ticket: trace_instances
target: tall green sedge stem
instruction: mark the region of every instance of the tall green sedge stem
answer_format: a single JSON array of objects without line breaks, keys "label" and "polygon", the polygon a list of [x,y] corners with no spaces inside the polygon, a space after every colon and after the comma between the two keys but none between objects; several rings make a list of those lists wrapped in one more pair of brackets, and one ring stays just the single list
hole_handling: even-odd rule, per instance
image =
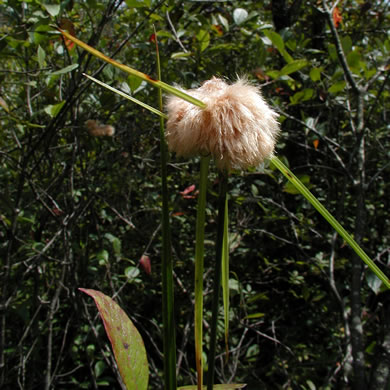
[{"label": "tall green sedge stem", "polygon": [[229,297],[230,293],[229,288],[229,251],[230,247],[229,242],[229,236],[228,225],[229,221],[228,214],[228,198],[226,195],[225,206],[224,233],[223,238],[222,263],[222,281],[223,303],[224,312],[225,334],[225,344],[226,354],[225,363],[227,363],[229,356],[229,345],[228,341],[229,331],[229,310],[230,306]]},{"label": "tall green sedge stem", "polygon": [[213,288],[212,315],[210,341],[208,361],[207,390],[213,390],[215,366],[216,344],[219,307],[219,301],[221,285],[222,258],[224,239],[225,214],[226,208],[227,191],[228,183],[228,172],[225,171],[220,173],[219,177],[220,181],[219,186],[218,212],[217,227],[216,250],[215,264]]},{"label": "tall green sedge stem", "polygon": [[197,376],[197,390],[203,390],[203,324],[203,283],[204,261],[204,241],[205,219],[206,198],[210,157],[201,157],[200,168],[199,193],[198,198],[197,218],[196,223],[196,236],[195,259],[195,302],[194,317],[195,327],[194,331],[195,335],[195,353]]},{"label": "tall green sedge stem", "polygon": [[343,238],[351,247],[356,253],[388,288],[390,288],[390,284],[389,279],[369,257],[346,230],[341,225],[328,211],[290,170],[287,166],[282,163],[276,156],[271,159],[272,164],[279,169],[282,173],[295,187],[312,205],[329,223]]},{"label": "tall green sedge stem", "polygon": [[[167,181],[167,173],[168,151],[165,139],[165,133],[164,118],[160,115],[160,143],[161,165],[162,191],[163,206],[162,211],[162,240],[163,244],[162,265],[162,283],[163,295],[162,299],[163,315],[163,339],[164,361],[164,377],[165,381],[164,386],[165,390],[176,390],[176,336],[175,331],[174,308],[173,266],[172,261],[171,239],[169,209],[169,199]],[[161,78],[160,60],[156,33],[155,35],[158,79]],[[163,109],[162,88],[158,88],[158,95],[159,107],[162,112]]]}]

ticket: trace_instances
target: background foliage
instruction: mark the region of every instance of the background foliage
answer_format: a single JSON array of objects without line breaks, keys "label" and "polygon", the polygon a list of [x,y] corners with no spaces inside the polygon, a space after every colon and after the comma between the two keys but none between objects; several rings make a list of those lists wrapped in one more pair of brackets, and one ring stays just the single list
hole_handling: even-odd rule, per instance
[{"label": "background foliage", "polygon": [[[149,113],[90,83],[81,73],[86,72],[155,106],[156,91],[95,59],[64,40],[51,27],[56,23],[113,58],[153,76],[155,67],[153,24],[158,32],[164,81],[192,87],[216,74],[233,80],[243,74],[261,84],[264,96],[281,113],[282,132],[276,153],[291,167],[389,275],[389,170],[389,2],[381,1],[344,0],[326,14],[323,6],[332,7],[331,2],[311,1],[154,1],[150,0],[58,2],[0,0],[0,113],[1,125],[0,148],[0,265],[0,387],[6,389],[120,388],[117,371],[93,302],[78,291],[78,287],[98,289],[115,298],[131,317],[145,340],[152,374],[150,388],[162,388],[162,355],[160,295],[160,198],[158,120]],[[280,174],[267,165],[256,170],[230,175],[231,324],[230,361],[224,366],[225,345],[221,344],[217,367],[218,380],[249,383],[248,389],[328,389],[332,388],[387,389],[390,382],[390,296],[314,210],[286,182]],[[181,193],[197,181],[199,167],[196,160],[184,161],[171,157],[170,178],[176,289],[179,385],[194,382],[193,329],[193,256],[196,192]],[[213,256],[217,175],[212,169],[209,193],[206,256],[206,308],[210,307],[210,269]],[[89,134],[84,122],[91,119],[115,126],[114,137],[95,137]],[[151,261],[151,273],[145,264]]]}]

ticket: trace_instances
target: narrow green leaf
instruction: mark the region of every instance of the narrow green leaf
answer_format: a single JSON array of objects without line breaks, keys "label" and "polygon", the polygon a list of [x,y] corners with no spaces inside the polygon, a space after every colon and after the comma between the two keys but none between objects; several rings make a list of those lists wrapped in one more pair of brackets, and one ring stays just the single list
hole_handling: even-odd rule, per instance
[{"label": "narrow green leaf", "polygon": [[109,297],[98,291],[89,289],[84,289],[80,288],[79,290],[85,293],[93,298],[103,321],[106,332],[111,344],[121,377],[127,389],[142,390],[147,390],[149,373],[148,363],[143,340],[132,322],[118,304]]},{"label": "narrow green leaf", "polygon": [[244,317],[247,319],[254,319],[261,318],[265,316],[265,313],[253,313],[255,314],[250,314]]},{"label": "narrow green leaf", "polygon": [[229,31],[229,23],[227,19],[223,16],[220,14],[218,14],[218,18],[221,24],[222,24],[226,31]]},{"label": "narrow green leaf", "polygon": [[274,156],[271,160],[272,164],[279,169],[282,174],[286,177],[313,206],[341,236],[350,246],[355,252],[385,285],[386,287],[390,289],[390,283],[389,279],[363,250],[347,231],[342,226],[329,212],[307,188],[291,171],[281,160]]},{"label": "narrow green leaf", "polygon": [[126,94],[123,92],[118,90],[99,80],[98,80],[93,77],[86,74],[82,74],[85,76],[90,79],[96,83],[129,100],[147,109],[153,113],[165,119],[167,119],[168,118],[166,114],[143,102],[131,96]]},{"label": "narrow green leaf", "polygon": [[51,73],[49,74],[52,75],[59,75],[68,73],[78,68],[79,64],[75,63],[76,64],[72,64],[66,67]]},{"label": "narrow green leaf", "polygon": [[171,55],[172,60],[173,59],[186,59],[191,56],[192,56],[192,53],[190,52],[176,52]]},{"label": "narrow green leaf", "polygon": [[130,67],[120,63],[112,59],[95,49],[76,38],[64,30],[58,29],[65,37],[89,52],[95,56],[108,63],[116,67],[129,74],[131,74],[144,80],[154,86],[183,99],[201,108],[205,108],[206,104],[182,91],[165,83],[160,80],[156,80],[145,74]]},{"label": "narrow green leaf", "polygon": [[37,56],[39,66],[41,69],[43,68],[45,64],[45,60],[46,54],[45,52],[40,45],[38,45]]}]

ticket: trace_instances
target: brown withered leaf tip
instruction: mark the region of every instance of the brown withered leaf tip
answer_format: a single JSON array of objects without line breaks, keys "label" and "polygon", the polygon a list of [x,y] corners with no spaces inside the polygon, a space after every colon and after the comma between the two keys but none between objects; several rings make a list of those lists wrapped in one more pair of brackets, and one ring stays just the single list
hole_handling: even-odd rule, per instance
[{"label": "brown withered leaf tip", "polygon": [[113,136],[115,133],[115,129],[113,126],[109,125],[100,124],[98,121],[89,119],[85,122],[88,132],[91,136],[99,137],[106,136]]},{"label": "brown withered leaf tip", "polygon": [[277,137],[279,133],[279,125],[277,121],[277,113],[270,108],[263,98],[259,88],[251,84],[245,79],[238,79],[235,83],[229,84],[221,79],[215,77],[203,83],[201,87],[184,91],[190,95],[206,103],[207,107],[202,109],[175,96],[169,96],[166,103],[166,107],[168,115],[167,128],[167,141],[169,149],[179,156],[188,157],[199,155],[212,155],[219,169],[237,168],[242,169],[258,165],[268,158],[272,157]]}]

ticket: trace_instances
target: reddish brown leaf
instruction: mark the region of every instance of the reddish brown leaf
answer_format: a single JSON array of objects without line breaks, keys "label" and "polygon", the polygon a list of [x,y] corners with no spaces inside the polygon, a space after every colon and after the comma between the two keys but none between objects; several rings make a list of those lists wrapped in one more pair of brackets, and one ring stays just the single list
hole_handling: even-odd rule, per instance
[{"label": "reddish brown leaf", "polygon": [[339,25],[342,20],[342,16],[340,12],[338,7],[335,7],[333,11],[333,22],[336,28],[338,28]]},{"label": "reddish brown leaf", "polygon": [[150,275],[151,273],[151,261],[148,255],[142,255],[139,261],[141,267],[145,272],[146,274]]},{"label": "reddish brown leaf", "polygon": [[109,297],[96,290],[79,288],[79,290],[91,296],[94,300],[101,316],[108,337],[111,343],[115,358],[123,381],[127,389],[138,390],[147,390],[149,373],[148,363],[143,340],[135,327],[124,311],[120,307],[118,304]]},{"label": "reddish brown leaf", "polygon": [[[66,18],[61,18],[59,25],[62,28],[60,29],[66,30],[73,36],[75,36],[75,32],[74,25],[70,19]],[[64,38],[65,45],[70,52],[74,47],[75,45],[75,43],[70,40],[66,38]]]}]

